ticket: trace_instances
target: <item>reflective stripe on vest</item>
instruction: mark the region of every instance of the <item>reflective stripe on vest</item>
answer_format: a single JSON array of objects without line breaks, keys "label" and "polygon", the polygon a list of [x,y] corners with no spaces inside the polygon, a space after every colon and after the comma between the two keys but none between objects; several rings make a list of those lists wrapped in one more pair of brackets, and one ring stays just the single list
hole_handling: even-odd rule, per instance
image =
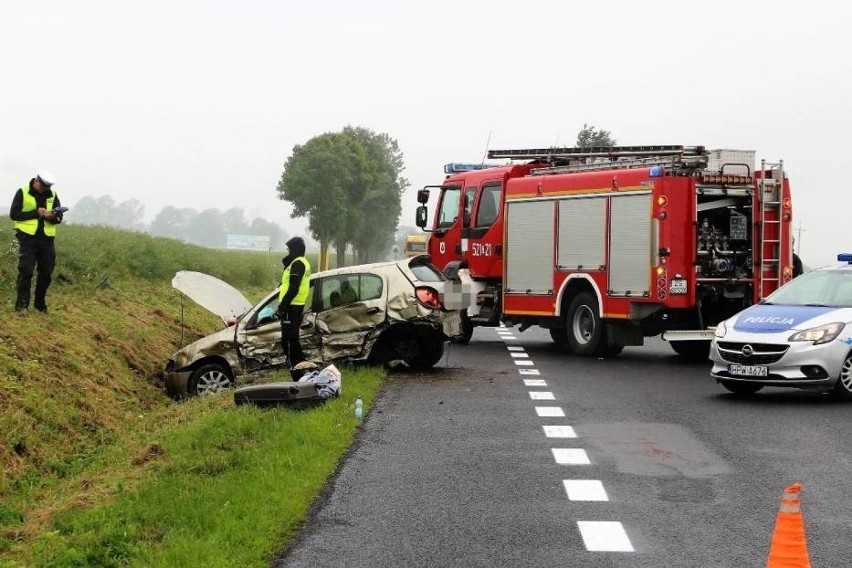
[{"label": "reflective stripe on vest", "polygon": [[[30,235],[35,235],[38,228],[39,218],[14,222],[14,228]],[[29,193],[29,187],[28,185],[21,188],[23,196],[22,208],[22,212],[28,212],[37,210],[37,203],[35,197]],[[44,234],[51,237],[55,236],[56,232],[55,224],[49,223],[45,220],[44,223]],[[55,194],[52,193],[48,198],[46,204],[46,208],[50,210],[53,209]]]},{"label": "reflective stripe on vest", "polygon": [[309,294],[311,269],[308,259],[304,257],[298,257],[292,261],[285,270],[282,276],[282,281],[278,298],[280,303],[288,291],[290,283],[290,270],[293,263],[301,261],[305,267],[305,273],[301,280],[299,290],[290,305],[303,306],[305,303]]}]

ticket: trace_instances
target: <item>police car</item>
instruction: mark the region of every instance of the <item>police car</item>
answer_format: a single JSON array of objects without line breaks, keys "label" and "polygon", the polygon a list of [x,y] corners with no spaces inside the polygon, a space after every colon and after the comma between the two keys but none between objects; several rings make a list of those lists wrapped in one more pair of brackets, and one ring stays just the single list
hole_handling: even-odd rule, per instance
[{"label": "police car", "polygon": [[710,355],[713,364],[711,375],[724,387],[733,393],[752,394],[767,386],[791,387],[803,389],[832,390],[843,399],[852,400],[852,254],[839,254],[839,264],[814,270],[799,276],[757,304],[720,323],[716,328]]}]

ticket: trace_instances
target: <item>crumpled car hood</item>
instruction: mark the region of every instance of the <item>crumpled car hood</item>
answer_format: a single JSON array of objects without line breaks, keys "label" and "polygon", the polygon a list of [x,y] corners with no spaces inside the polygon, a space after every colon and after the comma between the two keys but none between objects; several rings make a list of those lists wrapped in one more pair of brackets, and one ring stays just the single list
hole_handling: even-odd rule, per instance
[{"label": "crumpled car hood", "polygon": [[178,271],[172,281],[172,286],[203,307],[220,317],[226,325],[230,318],[241,315],[250,309],[252,305],[244,296],[244,295],[229,284],[217,278],[203,273],[191,271]]}]

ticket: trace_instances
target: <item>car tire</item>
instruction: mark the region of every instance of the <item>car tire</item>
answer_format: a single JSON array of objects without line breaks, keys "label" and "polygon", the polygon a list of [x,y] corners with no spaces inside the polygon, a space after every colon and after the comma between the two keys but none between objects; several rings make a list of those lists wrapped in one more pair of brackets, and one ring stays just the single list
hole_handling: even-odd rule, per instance
[{"label": "car tire", "polygon": [[444,341],[439,338],[429,338],[431,339],[422,338],[419,344],[419,348],[416,355],[408,359],[404,359],[405,363],[412,368],[421,369],[428,369],[433,367],[442,359],[444,352]]},{"label": "car tire", "polygon": [[834,390],[835,394],[842,400],[852,400],[852,351],[846,357],[842,365],[839,377],[835,385]]},{"label": "car tire", "polygon": [[732,381],[720,381],[720,384],[726,389],[732,393],[740,395],[748,395],[755,394],[763,388],[763,385],[747,383],[743,383]]},{"label": "car tire", "polygon": [[597,300],[593,295],[587,292],[582,292],[573,298],[569,305],[567,319],[567,341],[569,349],[573,354],[583,356],[595,356],[603,354],[606,346],[606,339],[605,328],[599,313]]},{"label": "car tire", "polygon": [[234,386],[234,382],[223,365],[217,364],[208,364],[202,366],[193,372],[190,376],[187,385],[187,394],[190,396],[203,396],[217,393]]},{"label": "car tire", "polygon": [[677,355],[686,360],[698,362],[705,361],[709,358],[710,348],[710,341],[669,341],[670,345]]},{"label": "car tire", "polygon": [[465,309],[460,312],[461,317],[460,334],[451,339],[453,343],[464,345],[469,344],[473,334],[474,325],[467,313]]}]

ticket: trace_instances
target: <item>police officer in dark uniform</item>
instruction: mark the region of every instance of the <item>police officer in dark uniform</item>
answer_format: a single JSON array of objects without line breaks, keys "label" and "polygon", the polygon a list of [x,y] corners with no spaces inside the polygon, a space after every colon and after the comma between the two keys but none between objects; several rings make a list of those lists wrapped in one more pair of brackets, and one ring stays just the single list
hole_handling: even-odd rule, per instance
[{"label": "police officer in dark uniform", "polygon": [[305,360],[299,341],[299,332],[302,316],[309,291],[309,283],[311,272],[310,264],[305,256],[305,243],[301,237],[294,237],[286,242],[287,254],[282,260],[284,271],[279,292],[279,303],[277,312],[281,323],[282,333],[282,347],[288,358],[288,362],[291,368]]},{"label": "police officer in dark uniform", "polygon": [[46,294],[51,281],[55,263],[55,253],[54,240],[56,232],[55,226],[62,222],[61,203],[56,193],[51,189],[56,180],[46,172],[42,171],[26,185],[16,192],[11,205],[10,216],[13,221],[19,246],[19,255],[17,285],[16,311],[25,311],[29,308],[32,277],[36,268],[38,272],[35,288],[34,307],[41,312],[47,312]]}]

